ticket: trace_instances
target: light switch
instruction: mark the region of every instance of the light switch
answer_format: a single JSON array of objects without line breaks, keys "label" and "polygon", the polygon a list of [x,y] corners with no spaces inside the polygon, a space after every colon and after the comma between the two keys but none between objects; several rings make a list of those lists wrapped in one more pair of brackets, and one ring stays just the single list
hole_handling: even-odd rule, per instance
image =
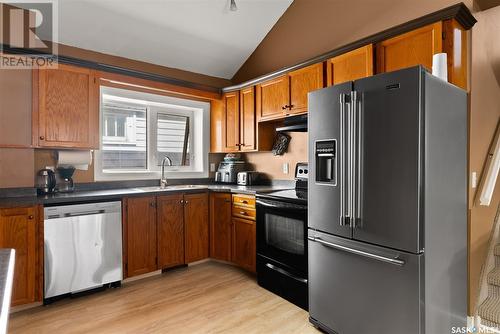
[{"label": "light switch", "polygon": [[282,168],[283,174],[288,174],[289,172],[289,164],[290,163],[287,162],[283,163]]},{"label": "light switch", "polygon": [[216,170],[216,164],[214,163],[210,163],[210,172],[215,172]]},{"label": "light switch", "polygon": [[472,172],[471,177],[471,186],[472,188],[476,188],[477,186],[477,172]]}]

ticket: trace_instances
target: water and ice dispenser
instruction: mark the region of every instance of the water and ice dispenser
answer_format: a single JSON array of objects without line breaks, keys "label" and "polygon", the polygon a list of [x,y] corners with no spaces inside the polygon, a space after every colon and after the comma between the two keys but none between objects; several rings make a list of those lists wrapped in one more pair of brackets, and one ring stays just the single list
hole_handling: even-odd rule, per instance
[{"label": "water and ice dispenser", "polygon": [[316,170],[316,183],[322,183],[334,186],[337,184],[337,166],[336,162],[337,152],[337,141],[333,139],[331,140],[325,140],[317,141],[315,148]]}]

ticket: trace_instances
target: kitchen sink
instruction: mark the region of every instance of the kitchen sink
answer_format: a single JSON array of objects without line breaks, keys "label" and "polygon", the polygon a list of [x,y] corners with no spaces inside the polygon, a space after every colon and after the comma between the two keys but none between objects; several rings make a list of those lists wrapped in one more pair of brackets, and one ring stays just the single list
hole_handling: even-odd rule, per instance
[{"label": "kitchen sink", "polygon": [[135,188],[135,190],[143,192],[147,192],[166,191],[178,190],[199,189],[205,189],[208,187],[204,185],[168,185],[165,187],[155,186],[149,187],[145,187]]}]

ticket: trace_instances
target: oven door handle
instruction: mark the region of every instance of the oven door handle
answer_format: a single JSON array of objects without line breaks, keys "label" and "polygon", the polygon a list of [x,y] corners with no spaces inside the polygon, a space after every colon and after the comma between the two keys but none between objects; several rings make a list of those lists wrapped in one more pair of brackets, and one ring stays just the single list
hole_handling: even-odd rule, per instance
[{"label": "oven door handle", "polygon": [[301,211],[306,211],[308,207],[304,206],[300,206],[294,207],[283,205],[284,206],[269,203],[258,199],[257,198],[256,203],[257,205],[261,205],[265,207],[277,209],[283,209]]},{"label": "oven door handle", "polygon": [[287,271],[272,264],[268,263],[266,263],[266,267],[267,267],[270,269],[282,274],[295,280],[302,283],[308,283],[308,280],[297,276],[293,274],[292,274]]}]

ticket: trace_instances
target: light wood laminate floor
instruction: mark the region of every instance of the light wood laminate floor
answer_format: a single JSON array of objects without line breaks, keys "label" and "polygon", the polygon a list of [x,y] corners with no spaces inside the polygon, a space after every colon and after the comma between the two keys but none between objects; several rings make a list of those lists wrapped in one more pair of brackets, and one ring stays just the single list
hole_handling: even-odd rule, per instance
[{"label": "light wood laminate floor", "polygon": [[9,323],[9,333],[161,333],[320,333],[308,321],[308,314],[303,310],[258,286],[254,277],[233,266],[216,262],[209,261],[186,268],[128,283],[117,289],[111,289],[86,296],[63,300],[47,306],[42,306],[12,314]]}]

